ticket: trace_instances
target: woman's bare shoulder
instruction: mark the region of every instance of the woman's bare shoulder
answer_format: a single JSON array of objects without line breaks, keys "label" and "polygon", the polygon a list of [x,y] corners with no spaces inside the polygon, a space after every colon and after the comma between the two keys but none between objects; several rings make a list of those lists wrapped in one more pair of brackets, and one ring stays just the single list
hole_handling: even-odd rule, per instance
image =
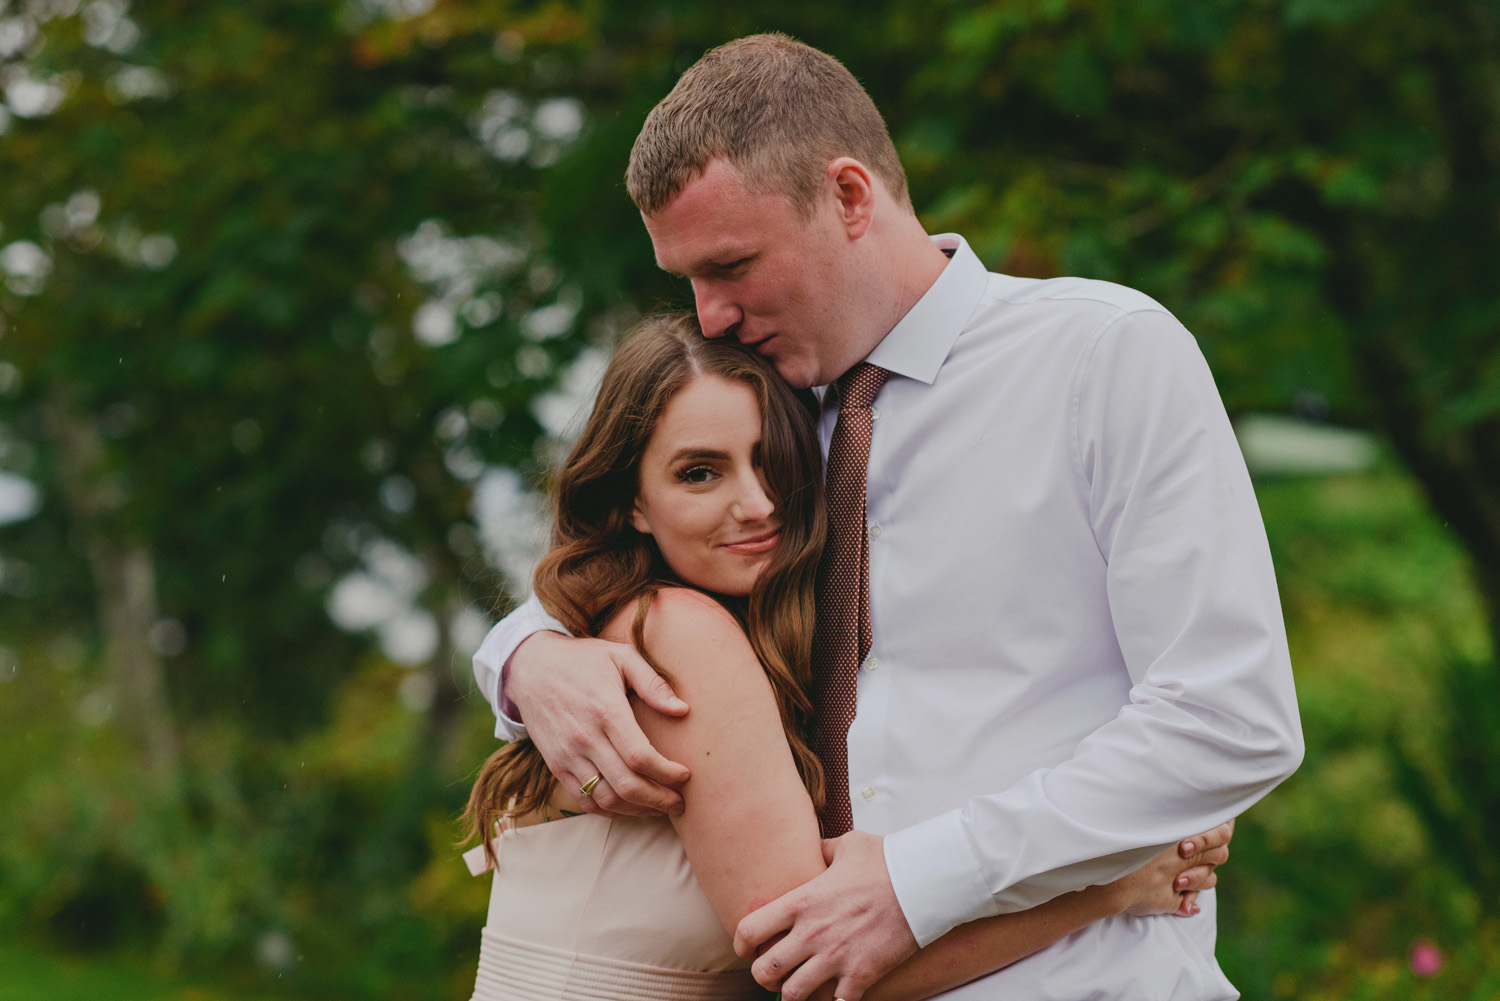
[{"label": "woman's bare shoulder", "polygon": [[[644,639],[651,656],[674,674],[680,668],[697,671],[720,665],[743,662],[747,656],[759,668],[741,624],[730,611],[709,595],[688,587],[663,587],[653,597],[645,622]],[[613,619],[602,633],[603,638],[630,644],[637,605],[632,603]]]}]

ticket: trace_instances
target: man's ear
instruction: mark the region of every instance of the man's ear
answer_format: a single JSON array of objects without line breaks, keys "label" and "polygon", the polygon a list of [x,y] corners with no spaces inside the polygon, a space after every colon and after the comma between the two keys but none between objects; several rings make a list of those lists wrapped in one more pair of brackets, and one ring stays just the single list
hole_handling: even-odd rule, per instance
[{"label": "man's ear", "polygon": [[630,522],[635,529],[642,534],[648,535],[652,534],[649,522],[641,511],[638,505],[633,506],[630,515]]},{"label": "man's ear", "polygon": [[830,162],[827,172],[827,181],[835,197],[840,221],[851,239],[857,239],[863,236],[871,224],[875,207],[874,181],[867,167],[851,157],[839,157]]}]

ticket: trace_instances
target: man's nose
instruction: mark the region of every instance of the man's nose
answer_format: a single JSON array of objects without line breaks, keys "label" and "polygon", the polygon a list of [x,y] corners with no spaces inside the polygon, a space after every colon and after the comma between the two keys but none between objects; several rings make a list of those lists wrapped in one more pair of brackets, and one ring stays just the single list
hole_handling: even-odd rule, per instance
[{"label": "man's nose", "polygon": [[740,313],[731,301],[709,282],[695,282],[693,286],[696,311],[704,336],[712,339],[732,334],[739,324]]}]

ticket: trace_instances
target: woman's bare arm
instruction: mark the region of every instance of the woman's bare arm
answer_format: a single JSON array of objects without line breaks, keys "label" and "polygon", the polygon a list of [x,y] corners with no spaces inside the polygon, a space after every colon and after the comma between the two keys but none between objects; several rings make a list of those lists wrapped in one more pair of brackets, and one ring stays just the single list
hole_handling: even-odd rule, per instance
[{"label": "woman's bare arm", "polygon": [[[665,589],[656,596],[645,625],[646,648],[671,675],[675,691],[693,708],[684,716],[670,719],[637,702],[635,712],[649,740],[664,756],[687,765],[692,776],[681,788],[685,810],[671,819],[682,841],[698,881],[730,934],[743,916],[825,870],[816,816],[794,764],[771,687],[743,631],[729,613],[706,595],[687,589]],[[605,632],[629,631],[628,614]]]},{"label": "woman's bare arm", "polygon": [[[711,598],[689,589],[667,589],[657,595],[645,625],[646,646],[671,675],[674,689],[693,708],[686,716],[670,719],[637,702],[636,714],[650,741],[668,758],[687,764],[693,775],[682,788],[685,810],[672,818],[699,882],[727,930],[732,933],[744,915],[826,870],[816,817],[793,762],[770,685],[737,621]],[[1227,827],[1197,837],[1201,857],[1183,861],[1172,848],[1117,883],[1070,893],[1027,911],[979,920],[957,928],[897,968],[865,996],[872,1001],[916,1001],[1002,968],[1097,920],[1126,911],[1163,913],[1175,909],[1179,890],[1212,886],[1212,869],[1230,835]],[[628,639],[628,613],[606,630],[605,639]],[[1176,877],[1189,872],[1193,885],[1179,889]],[[831,995],[831,983],[815,996]]]},{"label": "woman's bare arm", "polygon": [[[1099,920],[1126,912],[1139,916],[1182,913],[1182,894],[1209,888],[1216,882],[1213,866],[1226,859],[1232,824],[1227,824],[1192,839],[1200,851],[1193,858],[1183,859],[1176,845],[1160,853],[1139,870],[1112,883],[1068,893],[1028,910],[973,921],[955,928],[888,974],[864,995],[864,1001],[916,1001],[939,994],[1014,963]],[[1185,873],[1189,879],[1185,885],[1178,882]]]}]

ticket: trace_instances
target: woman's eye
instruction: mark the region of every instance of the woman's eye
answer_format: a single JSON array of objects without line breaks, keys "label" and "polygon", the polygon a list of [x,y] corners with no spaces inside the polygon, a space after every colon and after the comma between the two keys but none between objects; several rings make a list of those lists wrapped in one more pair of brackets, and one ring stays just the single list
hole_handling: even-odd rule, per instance
[{"label": "woman's eye", "polygon": [[714,473],[710,467],[704,466],[696,466],[686,468],[678,472],[677,477],[684,482],[695,484],[705,483],[713,477]]}]

